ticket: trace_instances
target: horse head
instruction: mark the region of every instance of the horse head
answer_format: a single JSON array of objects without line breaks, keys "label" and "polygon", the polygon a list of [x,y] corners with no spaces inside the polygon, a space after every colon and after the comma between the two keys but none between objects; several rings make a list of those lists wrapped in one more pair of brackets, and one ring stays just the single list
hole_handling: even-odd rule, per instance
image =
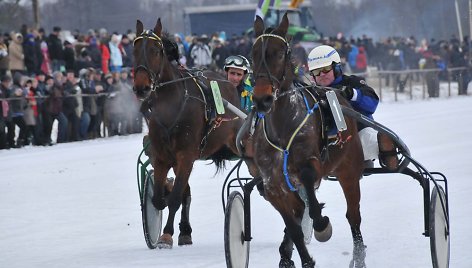
[{"label": "horse head", "polygon": [[292,64],[290,58],[290,46],[286,36],[289,24],[286,13],[282,19],[278,27],[274,29],[265,29],[263,20],[258,15],[254,23],[255,36],[256,38],[252,50],[253,67],[255,79],[254,95],[253,97],[256,111],[264,113],[270,111],[275,99],[279,93],[288,87],[293,79],[294,75]]},{"label": "horse head", "polygon": [[137,20],[136,27],[136,32],[137,36],[134,41],[134,87],[134,91],[138,98],[146,98],[154,88],[160,77],[162,71],[163,61],[165,57],[164,43],[161,37],[162,29],[162,25],[159,17],[153,30],[144,30],[143,23],[139,20]]}]

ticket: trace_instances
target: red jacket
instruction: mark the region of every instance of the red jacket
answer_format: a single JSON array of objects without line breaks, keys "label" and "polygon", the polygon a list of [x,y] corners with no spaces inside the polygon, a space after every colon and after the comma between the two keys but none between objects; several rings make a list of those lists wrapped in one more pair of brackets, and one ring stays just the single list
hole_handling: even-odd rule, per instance
[{"label": "red jacket", "polygon": [[103,74],[105,74],[109,73],[109,68],[110,52],[108,46],[105,44],[100,44],[100,48],[102,60],[102,64],[101,65]]},{"label": "red jacket", "polygon": [[365,71],[367,68],[367,58],[364,47],[360,47],[359,50],[359,52],[356,58],[356,67],[358,71]]}]

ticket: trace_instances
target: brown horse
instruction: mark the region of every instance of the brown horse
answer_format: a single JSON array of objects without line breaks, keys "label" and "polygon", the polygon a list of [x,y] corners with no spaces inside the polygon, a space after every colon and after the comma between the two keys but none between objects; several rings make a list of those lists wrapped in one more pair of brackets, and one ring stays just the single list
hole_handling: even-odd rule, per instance
[{"label": "brown horse", "polygon": [[[144,100],[144,110],[147,114],[149,129],[149,138],[151,142],[151,162],[154,169],[154,189],[153,204],[157,209],[162,210],[167,206],[169,210],[168,218],[162,235],[158,240],[158,248],[171,248],[173,244],[174,218],[177,211],[182,203],[182,212],[178,245],[185,245],[192,244],[189,216],[190,198],[190,187],[188,182],[195,160],[212,159],[216,164],[218,169],[224,167],[224,160],[237,156],[237,150],[235,141],[236,135],[242,123],[234,114],[229,112],[215,117],[215,113],[209,100],[211,95],[207,94],[210,80],[218,80],[222,97],[237,106],[239,101],[236,89],[228,82],[223,82],[224,78],[214,73],[206,72],[199,72],[200,75],[184,70],[178,63],[179,56],[177,46],[167,36],[162,34],[162,25],[159,18],[153,30],[144,30],[142,22],[138,20],[136,26],[137,37],[134,42],[135,74],[134,83],[134,89],[137,96]],[[167,174],[172,167],[176,176],[173,188],[167,182]],[[172,189],[167,196],[165,189]]]},{"label": "brown horse", "polygon": [[[341,132],[337,144],[329,147],[323,138],[323,118],[328,115],[323,110],[326,90],[322,88],[313,88],[309,90],[301,86],[293,85],[296,81],[290,56],[290,46],[287,40],[288,19],[286,14],[276,29],[266,29],[261,18],[257,16],[254,26],[256,38],[252,50],[254,77],[255,75],[254,101],[259,120],[253,136],[254,161],[263,179],[265,197],[281,215],[286,225],[284,237],[279,249],[281,256],[279,267],[295,267],[291,259],[294,243],[298,251],[303,267],[314,267],[315,263],[304,244],[301,222],[305,205],[297,191],[305,187],[309,206],[309,214],[312,219],[316,239],[323,242],[331,237],[332,230],[328,217],[321,215],[323,205],[318,202],[315,192],[324,176],[336,176],[343,190],[347,205],[346,216],[351,227],[354,244],[353,261],[357,267],[363,267],[365,254],[363,241],[360,229],[361,218],[359,209],[360,195],[359,181],[363,171],[363,154],[355,120],[346,117],[347,130]],[[342,105],[349,105],[345,99],[338,97]],[[327,153],[322,153],[323,148],[327,148]]]}]

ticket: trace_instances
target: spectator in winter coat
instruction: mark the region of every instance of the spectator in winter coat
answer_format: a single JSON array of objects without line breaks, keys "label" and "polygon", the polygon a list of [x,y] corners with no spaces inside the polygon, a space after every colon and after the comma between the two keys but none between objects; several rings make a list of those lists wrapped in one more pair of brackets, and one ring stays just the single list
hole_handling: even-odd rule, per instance
[{"label": "spectator in winter coat", "polygon": [[18,33],[12,35],[12,41],[10,42],[8,50],[9,50],[9,68],[11,72],[13,77],[14,77],[16,73],[18,73],[23,74],[25,70],[24,55],[22,43],[23,43],[23,38],[22,34]]},{"label": "spectator in winter coat", "polygon": [[48,45],[44,37],[44,29],[42,33],[40,28],[39,34],[36,40],[37,45],[39,45],[41,56],[40,70],[45,74],[47,75],[51,75],[52,74],[52,70],[51,61],[49,55]]},{"label": "spectator in winter coat", "polygon": [[106,39],[102,39],[99,41],[97,41],[98,46],[100,51],[101,57],[101,69],[104,75],[109,73],[110,51],[108,45],[108,41],[107,43]]},{"label": "spectator in winter coat", "polygon": [[190,55],[193,60],[194,67],[199,68],[208,68],[212,62],[211,52],[209,47],[206,43],[206,36],[202,36],[201,38],[197,39],[197,41],[192,48]]},{"label": "spectator in winter coat", "polygon": [[362,73],[366,71],[367,69],[367,56],[364,47],[360,46],[358,50],[358,54],[356,58],[356,67],[355,72]]},{"label": "spectator in winter coat", "polygon": [[68,41],[64,41],[64,55],[65,69],[68,71],[74,71],[75,74],[76,68],[76,58],[75,54],[74,45],[72,44]]},{"label": "spectator in winter coat", "polygon": [[25,39],[23,43],[24,61],[26,69],[26,72],[28,76],[34,76],[39,72],[38,65],[39,67],[38,61],[39,63],[39,56],[37,53],[37,51],[35,39],[33,34],[29,33],[25,36]]},{"label": "spectator in winter coat", "polygon": [[57,26],[53,28],[53,32],[49,35],[48,40],[48,47],[49,57],[51,61],[52,65],[52,70],[53,72],[57,71],[61,71],[61,67],[64,68],[64,51],[61,39],[59,37],[60,31],[61,33],[61,28]]},{"label": "spectator in winter coat", "polygon": [[[39,134],[35,130],[37,123],[38,112],[37,108],[37,104],[33,87],[33,80],[36,81],[35,79],[28,79],[25,84],[24,89],[26,100],[26,106],[24,110],[24,116],[23,116],[27,129],[27,137],[25,141],[25,145],[33,144],[38,145],[39,136],[38,138],[37,134]],[[36,84],[37,86],[37,81]]]},{"label": "spectator in winter coat", "polygon": [[91,57],[91,61],[93,62],[93,68],[96,69],[101,69],[102,63],[102,54],[100,48],[100,43],[96,37],[92,37],[89,41],[89,45],[86,50],[87,51],[87,55]]},{"label": "spectator in winter coat", "polygon": [[122,59],[123,52],[121,46],[120,47],[121,38],[118,34],[113,34],[109,43],[110,59],[110,70],[114,75],[114,79],[119,79],[119,74],[123,65],[123,57]]},{"label": "spectator in winter coat", "polygon": [[8,48],[4,40],[4,36],[2,35],[0,35],[0,78],[1,78],[6,75],[6,73],[9,68],[8,49]]},{"label": "spectator in winter coat", "polygon": [[78,92],[78,85],[73,70],[68,70],[66,76],[66,81],[63,86],[64,90],[63,108],[63,112],[68,122],[68,128],[67,141],[78,141],[79,131],[79,118],[76,112],[76,110],[79,104],[78,103],[76,96]]},{"label": "spectator in winter coat", "polygon": [[[22,83],[23,76],[19,73],[15,73],[13,80],[13,86],[10,93],[8,97],[10,98],[9,105],[11,116],[11,121],[7,122],[8,133],[7,136],[8,141],[11,148],[17,148],[21,147],[25,145],[28,134],[26,125],[23,117],[26,106],[26,93],[23,88]],[[20,130],[16,143],[15,142],[15,126],[17,126]]]},{"label": "spectator in winter coat", "polygon": [[133,46],[130,40],[126,34],[124,35],[122,35],[122,37],[120,45],[122,47],[123,55],[123,67],[133,67],[133,62],[134,58],[133,51]]},{"label": "spectator in winter coat", "polygon": [[58,120],[58,130],[57,143],[62,143],[67,141],[67,136],[68,122],[66,117],[63,112],[63,105],[64,89],[63,87],[64,81],[62,73],[57,71],[53,73],[53,83],[47,87],[49,94],[49,98],[46,99],[45,104],[47,108],[48,112],[48,116],[45,120],[45,127],[46,137],[51,137],[52,128],[54,120]]},{"label": "spectator in winter coat", "polygon": [[88,134],[92,116],[96,116],[96,107],[95,96],[91,95],[96,94],[95,89],[95,85],[94,78],[95,72],[93,68],[89,68],[87,69],[83,69],[79,71],[79,77],[80,81],[79,84],[81,91],[83,95],[82,100],[82,105],[83,109],[80,118],[79,137],[81,140],[88,139]]},{"label": "spectator in winter coat", "polygon": [[179,34],[175,33],[177,34],[174,34],[174,40],[178,47],[179,57],[179,63],[184,66],[186,66],[187,62],[187,56],[186,58],[188,46],[185,42],[183,38],[183,35]]},{"label": "spectator in winter coat", "polygon": [[218,70],[224,70],[225,60],[229,55],[229,51],[228,50],[221,41],[222,40],[217,39],[213,42],[215,42],[215,48],[214,48],[212,53],[212,57]]},{"label": "spectator in winter coat", "polygon": [[10,148],[10,147],[7,141],[7,138],[5,130],[6,124],[9,119],[9,104],[7,100],[6,99],[8,95],[7,95],[11,90],[11,77],[7,75],[4,75],[0,77],[1,78],[0,89],[0,149],[5,149]]}]

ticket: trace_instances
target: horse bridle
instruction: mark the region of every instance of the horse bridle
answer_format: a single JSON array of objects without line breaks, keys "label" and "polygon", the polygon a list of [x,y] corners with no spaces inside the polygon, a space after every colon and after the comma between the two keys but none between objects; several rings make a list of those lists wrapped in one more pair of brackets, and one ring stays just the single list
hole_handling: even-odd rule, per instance
[{"label": "horse bridle", "polygon": [[163,71],[163,65],[161,62],[159,73],[153,72],[148,66],[148,60],[146,51],[146,47],[148,40],[156,41],[162,54],[162,58],[166,57],[163,43],[161,38],[152,31],[150,30],[144,30],[139,36],[135,38],[133,42],[133,47],[137,41],[142,39],[144,43],[143,42],[143,47],[142,52],[144,59],[144,65],[139,65],[134,69],[136,74],[141,68],[148,74],[151,80],[151,91],[155,91]]},{"label": "horse bridle", "polygon": [[[281,78],[279,79],[270,72],[268,64],[266,60],[265,54],[266,54],[267,45],[269,38],[265,39],[263,37],[269,37],[276,38],[284,42],[286,49],[284,57],[284,67],[287,63],[287,59],[289,59],[291,51],[290,46],[286,39],[281,36],[275,34],[268,33],[262,34],[258,36],[255,40],[253,44],[253,48],[259,39],[261,39],[262,45],[262,53],[261,51],[262,65],[258,69],[256,73],[255,79],[262,77],[268,78],[271,84],[273,91],[274,98],[276,99],[280,87],[282,83],[285,79],[286,71],[285,67]],[[262,67],[266,70],[261,74],[260,69]],[[278,87],[275,86],[274,80],[278,83]]]}]

